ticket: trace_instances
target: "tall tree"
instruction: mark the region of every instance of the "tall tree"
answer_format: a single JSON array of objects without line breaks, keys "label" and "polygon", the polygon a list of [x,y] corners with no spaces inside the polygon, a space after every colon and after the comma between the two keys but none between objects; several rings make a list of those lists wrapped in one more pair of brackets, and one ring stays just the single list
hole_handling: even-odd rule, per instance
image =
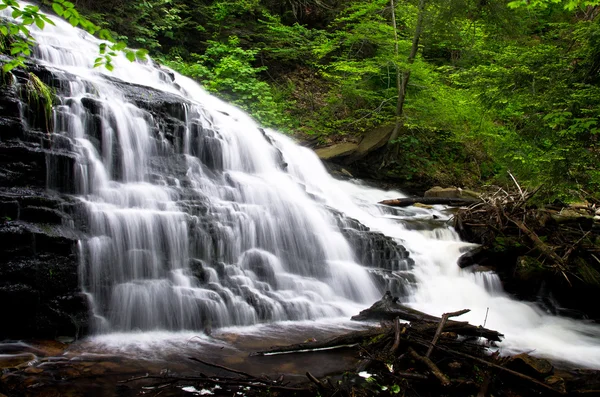
[{"label": "tall tree", "polygon": [[[397,65],[397,76],[398,96],[396,110],[396,120],[393,132],[390,136],[389,141],[390,143],[394,141],[398,138],[401,129],[403,125],[403,111],[406,98],[406,91],[411,74],[410,65],[413,64],[418,51],[419,42],[423,29],[423,23],[425,14],[426,0],[419,0],[417,20],[413,36],[411,50],[407,59],[408,67],[410,67],[403,71]],[[392,12],[392,23],[394,31],[395,45],[395,52],[398,57],[398,41],[394,0],[390,0]]]}]

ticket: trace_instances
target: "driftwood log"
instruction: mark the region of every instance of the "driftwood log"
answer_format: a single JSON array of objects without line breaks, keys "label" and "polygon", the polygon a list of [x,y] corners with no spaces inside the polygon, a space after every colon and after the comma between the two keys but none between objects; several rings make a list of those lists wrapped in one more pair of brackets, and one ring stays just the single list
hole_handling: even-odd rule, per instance
[{"label": "driftwood log", "polygon": [[469,206],[481,201],[479,199],[471,198],[459,198],[437,197],[417,197],[415,198],[400,198],[380,201],[379,204],[397,207],[405,207],[413,205],[417,203],[428,205],[442,205],[462,207],[463,206]]},{"label": "driftwood log", "polygon": [[[421,330],[429,326],[435,332],[437,326],[442,320],[442,318],[427,314],[400,304],[396,298],[388,291],[381,300],[372,305],[371,307],[362,311],[357,315],[352,317],[352,320],[361,321],[376,320],[393,321],[397,317],[403,320],[415,323],[425,323]],[[466,336],[482,337],[492,341],[500,341],[503,336],[501,333],[478,326],[471,325],[467,322],[463,322],[448,320],[444,326],[444,331],[454,332]]]}]

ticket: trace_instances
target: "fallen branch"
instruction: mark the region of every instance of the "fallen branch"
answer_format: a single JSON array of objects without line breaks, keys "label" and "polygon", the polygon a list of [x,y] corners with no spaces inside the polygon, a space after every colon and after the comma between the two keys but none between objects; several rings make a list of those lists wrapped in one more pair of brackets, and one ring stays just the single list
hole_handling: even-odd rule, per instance
[{"label": "fallen branch", "polygon": [[405,207],[413,205],[417,203],[428,205],[436,205],[459,206],[457,207],[468,206],[480,202],[481,200],[473,198],[458,198],[436,197],[419,197],[417,198],[402,198],[379,201],[379,205],[380,204],[397,207]]},{"label": "fallen branch", "polygon": [[395,336],[394,340],[394,344],[392,345],[391,352],[392,354],[396,354],[395,353],[399,347],[400,343],[400,337],[402,333],[404,333],[405,329],[404,327],[401,333],[400,329],[400,325],[399,318],[396,318],[394,321]]},{"label": "fallen branch", "polygon": [[329,389],[329,387],[319,380],[309,372],[307,370],[306,374],[307,378],[313,383],[317,385],[318,389],[324,391]]},{"label": "fallen branch", "polygon": [[189,359],[200,363],[207,366],[220,369],[233,373],[247,377],[248,378],[255,379],[257,378],[247,373],[233,369],[227,367],[212,363],[210,363],[194,357],[188,357]]},{"label": "fallen branch", "polygon": [[435,377],[438,379],[443,386],[447,386],[451,383],[449,378],[438,368],[436,364],[431,361],[428,357],[424,357],[420,355],[413,349],[409,346],[408,351],[413,358],[427,366]]},{"label": "fallen branch", "polygon": [[470,309],[464,309],[459,311],[448,313],[443,314],[440,322],[430,346],[425,356],[425,357],[429,358],[443,330],[446,323],[450,317],[455,317],[470,312]]},{"label": "fallen branch", "polygon": [[[378,320],[393,321],[397,317],[403,320],[419,323],[433,323],[437,324],[441,321],[440,317],[433,316],[402,305],[388,291],[381,300],[372,305],[371,307],[362,311],[357,315],[350,319],[359,321],[374,320]],[[503,336],[501,333],[478,326],[471,325],[467,322],[462,322],[447,320],[447,327],[460,335],[482,337],[494,341],[500,341]]]},{"label": "fallen branch", "polygon": [[268,350],[251,353],[250,356],[260,356],[282,354],[302,353],[336,349],[341,348],[352,347],[359,343],[366,338],[369,338],[377,335],[381,333],[381,330],[376,328],[371,328],[366,330],[353,332],[348,334],[336,337],[320,342],[303,343],[280,347],[275,347]]}]

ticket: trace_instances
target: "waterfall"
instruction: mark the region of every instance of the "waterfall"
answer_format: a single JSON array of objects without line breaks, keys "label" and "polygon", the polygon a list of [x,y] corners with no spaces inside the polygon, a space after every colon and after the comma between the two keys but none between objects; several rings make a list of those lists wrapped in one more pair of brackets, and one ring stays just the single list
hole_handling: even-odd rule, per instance
[{"label": "waterfall", "polygon": [[[497,275],[460,269],[455,262],[468,246],[443,221],[449,218],[441,209],[391,209],[373,204],[382,199],[401,196],[401,192],[384,192],[353,182],[336,181],[327,173],[314,153],[275,131],[261,129],[248,115],[208,94],[198,84],[148,60],[131,63],[120,55],[114,58],[114,73],[93,67],[99,40],[54,18],[56,26],[30,27],[36,42],[35,59],[53,74],[59,102],[53,109],[53,148],[70,151],[75,159],[72,171],[50,166],[49,188],[74,195],[80,203],[81,218],[75,226],[86,236],[79,242],[80,286],[89,299],[95,333],[165,330],[201,330],[207,327],[243,326],[261,323],[349,317],[380,298],[385,289],[391,289],[412,306],[436,315],[465,308],[473,309],[465,319],[495,329],[505,333],[504,352],[534,350],[538,354],[600,369],[599,326],[548,315],[533,305],[510,299],[502,290]],[[416,220],[434,225],[415,230],[410,224]]]}]

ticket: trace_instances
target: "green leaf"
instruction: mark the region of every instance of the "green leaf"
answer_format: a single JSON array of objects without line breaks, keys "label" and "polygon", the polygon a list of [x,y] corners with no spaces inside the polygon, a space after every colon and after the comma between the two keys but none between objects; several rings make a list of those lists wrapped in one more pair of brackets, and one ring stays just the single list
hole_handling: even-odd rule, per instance
[{"label": "green leaf", "polygon": [[9,63],[4,64],[2,68],[4,72],[8,72],[16,67],[17,65],[11,62]]},{"label": "green leaf", "polygon": [[36,26],[40,29],[44,29],[45,24],[43,20],[40,18],[36,18],[35,21]]},{"label": "green leaf", "polygon": [[52,4],[52,8],[57,15],[62,16],[64,12],[64,8],[59,4],[55,2]]},{"label": "green leaf", "polygon": [[98,35],[100,39],[112,41],[112,38],[110,32],[106,29],[101,29],[98,33]]},{"label": "green leaf", "polygon": [[136,49],[135,56],[139,59],[144,59],[147,57],[148,51],[149,50],[143,49],[138,49],[137,51]]},{"label": "green leaf", "polygon": [[45,21],[47,23],[53,26],[55,26],[55,23],[45,15],[44,14],[40,14],[41,19]]},{"label": "green leaf", "polygon": [[7,8],[9,6],[6,4],[0,4],[0,10],[3,10]]},{"label": "green leaf", "polygon": [[114,65],[113,67],[112,63],[107,62],[105,65],[106,69],[110,71],[113,71],[114,69]]},{"label": "green leaf", "polygon": [[126,57],[130,62],[134,62],[136,59],[136,54],[132,51],[128,51],[124,53]]},{"label": "green leaf", "polygon": [[68,1],[66,1],[62,2],[62,3],[65,8],[69,8],[70,9],[74,8],[74,4]]},{"label": "green leaf", "polygon": [[9,35],[8,34],[8,28],[5,26],[0,26],[0,33],[1,33],[5,36]]},{"label": "green leaf", "polygon": [[16,19],[20,17],[23,13],[21,10],[17,9],[14,9],[12,13],[12,17]]},{"label": "green leaf", "polygon": [[69,18],[69,22],[72,26],[76,27],[79,23],[79,19],[74,16],[72,16]]},{"label": "green leaf", "polygon": [[120,51],[126,48],[126,43],[122,41],[117,43],[112,46],[111,47],[112,50],[116,51]]}]

